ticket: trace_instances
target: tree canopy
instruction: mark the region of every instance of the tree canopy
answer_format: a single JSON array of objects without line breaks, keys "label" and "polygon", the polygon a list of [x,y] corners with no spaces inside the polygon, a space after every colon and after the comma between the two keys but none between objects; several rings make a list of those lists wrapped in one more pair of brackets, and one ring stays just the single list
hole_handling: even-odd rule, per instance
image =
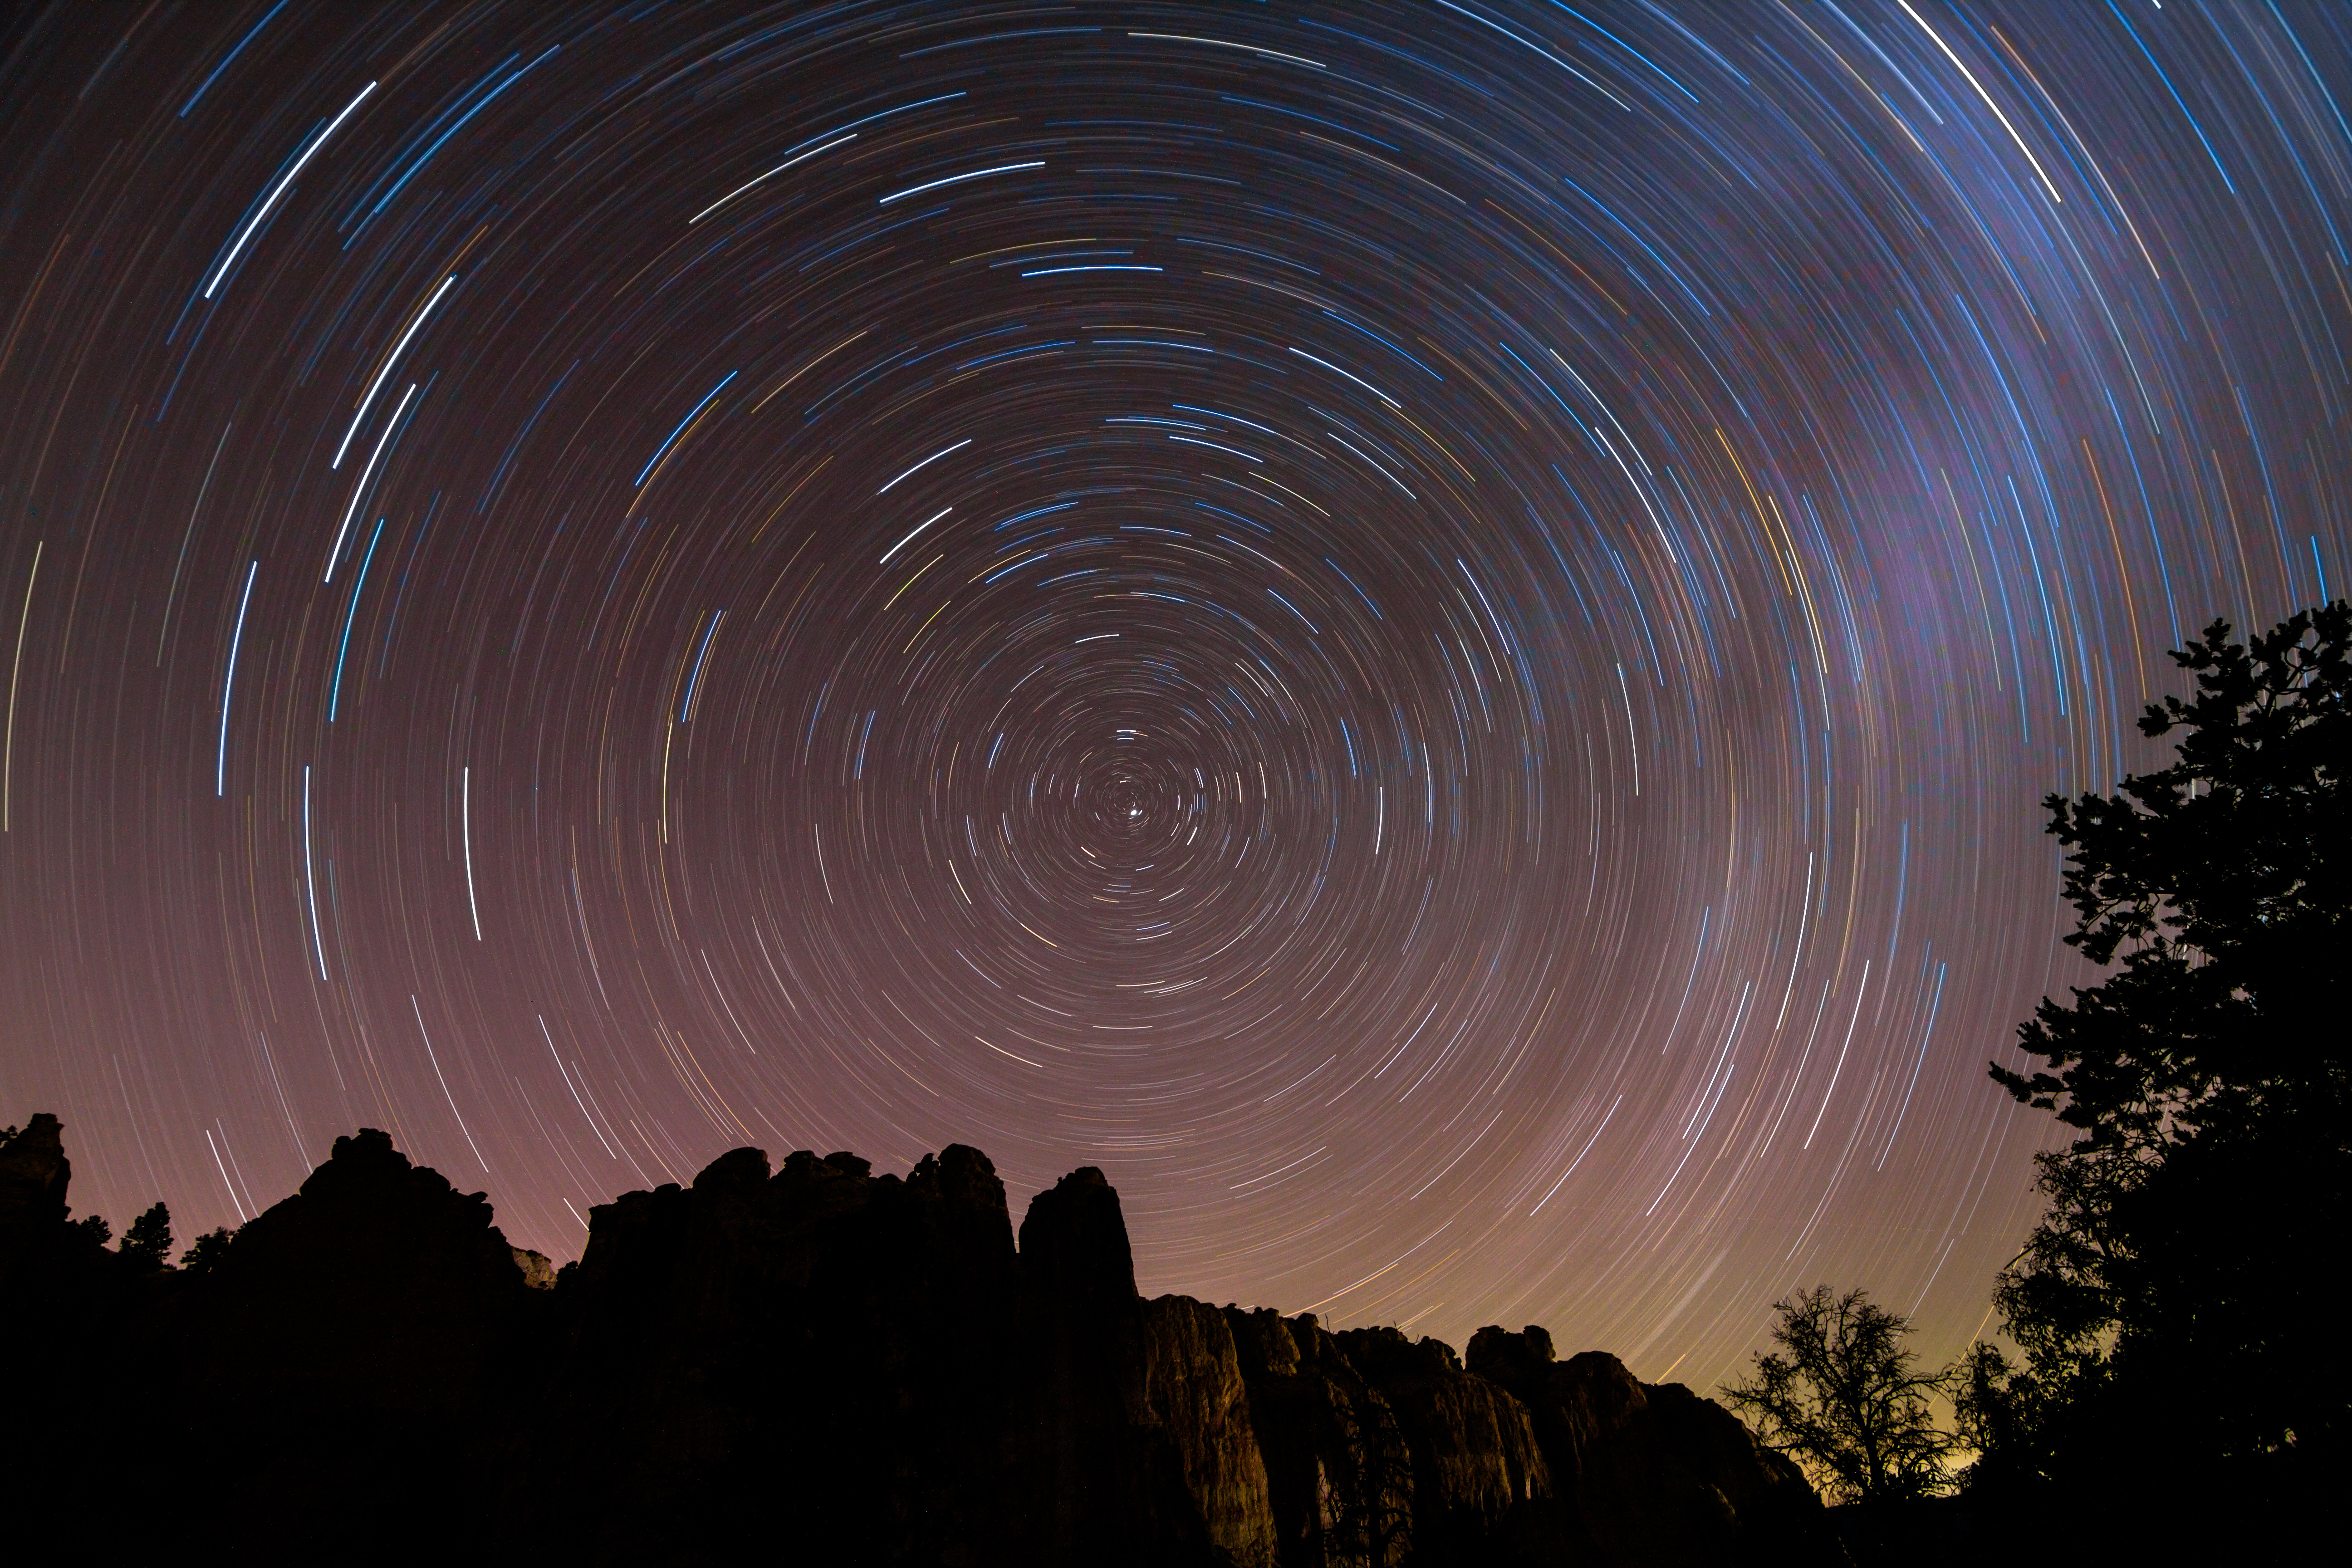
[{"label": "tree canopy", "polygon": [[119,1248],[121,1255],[152,1268],[167,1268],[173,1237],[168,1207],[159,1200],[133,1221],[126,1232]]},{"label": "tree canopy", "polygon": [[2317,1113],[2342,1119],[2347,1084],[2341,947],[2352,902],[2347,779],[2352,773],[2352,605],[2339,600],[2237,645],[2223,620],[2171,658],[2196,676],[2197,694],[2149,706],[2139,727],[2151,739],[2181,733],[2171,766],[2125,780],[2116,796],[2047,797],[2051,831],[2069,852],[2063,889],[2079,920],[2064,941],[2114,973],[2064,1005],[2046,998],[2020,1034],[2026,1050],[2050,1065],[2028,1077],[1994,1066],[1991,1075],[2013,1094],[2084,1131],[2084,1147],[2158,1151],[2204,1132],[2240,1133],[2277,1120]]},{"label": "tree canopy", "polygon": [[2064,893],[2079,918],[2067,942],[2109,972],[2066,1005],[2046,998],[2019,1034],[2034,1070],[1990,1069],[2010,1093],[2079,1131],[2072,1146],[2039,1160],[2048,1214],[1999,1283],[1996,1300],[2026,1363],[2017,1374],[1980,1356],[1960,1402],[1996,1465],[2046,1478],[2131,1463],[2159,1443],[2173,1466],[2249,1459],[2340,1442],[2347,1397],[2327,1291],[2349,1197],[2345,946],[2351,900],[2352,605],[2338,600],[2238,644],[2223,621],[2170,657],[2195,678],[2195,694],[2149,706],[2139,723],[2149,738],[2178,737],[2171,765],[2124,780],[2115,796],[2048,797],[2050,829],[2067,851]]},{"label": "tree canopy", "polygon": [[226,1256],[234,1239],[234,1233],[226,1227],[216,1227],[211,1231],[198,1236],[182,1257],[179,1267],[185,1271],[197,1274],[207,1273],[217,1267]]}]

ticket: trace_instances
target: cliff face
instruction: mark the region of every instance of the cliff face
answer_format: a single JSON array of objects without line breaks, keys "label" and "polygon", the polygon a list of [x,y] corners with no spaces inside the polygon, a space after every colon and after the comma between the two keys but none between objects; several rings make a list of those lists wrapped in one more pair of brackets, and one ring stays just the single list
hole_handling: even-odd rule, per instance
[{"label": "cliff face", "polygon": [[1234,1331],[1224,1312],[1192,1299],[1170,1294],[1145,1303],[1146,1396],[1151,1417],[1169,1436],[1176,1451],[1183,1489],[1201,1516],[1209,1542],[1239,1568],[1281,1568],[1282,1557],[1265,1455],[1253,1418],[1250,1384],[1244,1380]]},{"label": "cliff face", "polygon": [[1643,1385],[1613,1356],[1591,1351],[1558,1363],[1549,1333],[1535,1326],[1516,1334],[1490,1326],[1474,1334],[1467,1351],[1470,1372],[1514,1394],[1530,1416],[1538,1441],[1552,1463],[1559,1497],[1569,1504],[1580,1546],[1601,1561],[1694,1565],[1736,1560],[1778,1561],[1802,1555],[1807,1543],[1824,1541],[1822,1507],[1800,1470],[1787,1458],[1761,1447],[1734,1415],[1679,1384]]},{"label": "cliff face", "polygon": [[1395,1329],[1350,1330],[1336,1336],[1341,1349],[1394,1409],[1408,1445],[1414,1480],[1413,1536],[1414,1562],[1558,1561],[1576,1544],[1571,1519],[1559,1505],[1553,1464],[1538,1443],[1529,1411],[1505,1388],[1464,1370],[1451,1348],[1431,1338],[1411,1342]]},{"label": "cliff face", "polygon": [[26,1302],[95,1301],[104,1310],[34,1315],[58,1351],[111,1372],[54,1384],[70,1424],[42,1434],[72,1465],[0,1452],[17,1476],[106,1477],[130,1491],[116,1516],[209,1520],[251,1551],[372,1559],[526,1555],[627,1564],[712,1563],[753,1546],[787,1562],[1347,1568],[1839,1561],[1812,1492],[1723,1409],[1675,1385],[1643,1386],[1605,1354],[1557,1363],[1543,1331],[1481,1330],[1465,1367],[1440,1342],[1170,1297],[1140,1300],[1118,1198],[1098,1170],[1082,1169],[1033,1200],[1015,1237],[1001,1182],[978,1151],[952,1145],[898,1179],[848,1154],[728,1152],[695,1178],[594,1208],[585,1255],[554,1279],[495,1230],[487,1203],[402,1158],[381,1132],[343,1139],[299,1194],[249,1224],[210,1273],[128,1276],[65,1233],[66,1163],[52,1121],[0,1149],[0,1259],[13,1322],[33,1328]]},{"label": "cliff face", "polygon": [[1287,1568],[1397,1568],[1411,1553],[1415,1479],[1402,1429],[1390,1402],[1365,1382],[1310,1313],[1286,1321],[1272,1310],[1227,1308],[1268,1477],[1280,1561]]}]

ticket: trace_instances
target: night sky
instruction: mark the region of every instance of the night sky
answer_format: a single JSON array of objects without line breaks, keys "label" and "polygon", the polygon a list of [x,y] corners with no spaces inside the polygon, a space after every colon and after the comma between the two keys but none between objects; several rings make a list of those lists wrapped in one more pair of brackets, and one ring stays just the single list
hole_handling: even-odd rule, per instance
[{"label": "night sky", "polygon": [[729,1146],[856,1151],[890,1172],[951,1141],[984,1148],[1013,1199],[1092,1163],[1123,1194],[1143,1287],[1442,1335],[1523,1321],[1701,1386],[1732,1373],[1792,1287],[1860,1284],[1956,1352],[2036,1212],[2029,1158],[2056,1130],[1985,1079],[2037,997],[2080,981],[2039,802],[2153,763],[2133,716],[2181,679],[2162,654],[2216,616],[2266,626],[2352,574],[2345,439],[2352,316],[2352,10],[2324,4],[1775,4],[330,5],[264,3],[16,7],[0,33],[0,1121],[65,1119],[79,1214],[170,1203],[182,1239],[275,1203],[359,1124],[492,1198],[511,1240],[575,1258],[591,1204],[693,1173]]}]

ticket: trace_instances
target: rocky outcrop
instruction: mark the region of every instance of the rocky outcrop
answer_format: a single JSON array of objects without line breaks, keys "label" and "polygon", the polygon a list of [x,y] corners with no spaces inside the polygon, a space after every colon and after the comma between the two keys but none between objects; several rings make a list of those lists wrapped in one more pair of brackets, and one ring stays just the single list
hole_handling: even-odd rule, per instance
[{"label": "rocky outcrop", "polygon": [[1465,1371],[1451,1347],[1430,1337],[1412,1342],[1393,1328],[1350,1330],[1335,1336],[1342,1351],[1395,1411],[1409,1447],[1414,1481],[1413,1537],[1415,1568],[1445,1563],[1559,1562],[1571,1547],[1572,1529],[1555,1494],[1550,1470],[1526,1406],[1501,1386]]},{"label": "rocky outcrop", "polygon": [[860,1562],[940,1561],[957,1541],[1004,1539],[1027,1522],[1007,1485],[1020,1454],[1008,1450],[1024,1383],[1011,1359],[1021,1314],[1015,1254],[1001,1183],[979,1152],[952,1146],[898,1179],[847,1154],[793,1153],[772,1176],[762,1152],[739,1149],[711,1163],[687,1189],[669,1184],[593,1209],[588,1248],[557,1289],[551,1341],[528,1379],[541,1389],[499,1506],[503,1531],[594,1561],[700,1562],[786,1518],[796,1538]]},{"label": "rocky outcrop", "polygon": [[1016,1249],[1002,1182],[979,1151],[950,1145],[899,1179],[847,1154],[793,1153],[772,1175],[761,1151],[737,1150],[712,1163],[687,1188],[669,1184],[593,1209],[588,1248],[554,1291],[550,1334],[522,1381],[541,1391],[514,1446],[496,1511],[499,1537],[598,1562],[705,1562],[790,1520],[790,1538],[831,1562],[1213,1563],[1208,1528],[1187,1492],[1175,1439],[1150,1401],[1145,1320],[1118,1197],[1097,1171],[1081,1170],[1032,1201]]},{"label": "rocky outcrop", "polygon": [[11,1500],[9,1542],[16,1555],[28,1558],[67,1544],[62,1531],[48,1529],[56,1501],[75,1500],[101,1417],[90,1395],[101,1392],[107,1356],[115,1352],[123,1316],[136,1301],[134,1273],[82,1226],[68,1223],[69,1169],[57,1117],[40,1113],[0,1145],[0,1346],[5,1346],[7,1414],[0,1423],[0,1494]]},{"label": "rocky outcrop", "polygon": [[256,1425],[413,1421],[426,1427],[457,1419],[490,1370],[491,1357],[519,1325],[526,1282],[482,1193],[459,1194],[436,1171],[412,1165],[383,1131],[367,1130],[335,1141],[331,1156],[289,1196],[244,1226],[203,1292],[189,1294],[178,1327],[175,1360],[194,1387],[235,1385]]},{"label": "rocky outcrop", "polygon": [[0,1468],[67,1497],[105,1476],[130,1496],[68,1501],[58,1518],[111,1517],[127,1535],[209,1528],[255,1560],[525,1557],[601,1563],[700,1564],[780,1547],[788,1561],[1059,1568],[1469,1568],[1840,1561],[1811,1489],[1725,1410],[1677,1385],[1644,1386],[1606,1354],[1557,1361],[1543,1331],[1481,1330],[1465,1364],[1439,1342],[1169,1296],[1140,1300],[1118,1196],[1099,1170],[1081,1169],[1033,1198],[1015,1237],[1002,1182],[978,1150],[951,1145],[895,1177],[850,1154],[726,1152],[694,1177],[594,1207],[583,1258],[551,1277],[545,1258],[506,1243],[484,1200],[408,1162],[376,1131],[341,1140],[299,1193],[248,1224],[205,1272],[134,1268],[66,1217],[67,1163],[55,1120],[41,1118],[0,1150],[0,1257],[13,1341],[47,1350],[27,1388],[79,1414],[52,1429],[17,1422]]},{"label": "rocky outcrop", "polygon": [[1225,1553],[1235,1568],[1279,1568],[1281,1558],[1266,1468],[1232,1329],[1222,1311],[1187,1297],[1169,1295],[1144,1303],[1146,1395],[1153,1418],[1169,1436],[1177,1454],[1186,1491],[1202,1517],[1211,1545]]},{"label": "rocky outcrop", "polygon": [[1414,1485],[1411,1456],[1394,1412],[1384,1396],[1366,1384],[1311,1313],[1286,1320],[1271,1310],[1244,1310],[1228,1306],[1224,1312],[1234,1337],[1266,1470],[1281,1561],[1286,1568],[1397,1568],[1412,1552]]},{"label": "rocky outcrop", "polygon": [[483,1194],[459,1194],[436,1171],[413,1165],[381,1131],[341,1138],[296,1194],[246,1224],[214,1269],[163,1300],[131,1335],[137,1359],[157,1369],[155,1433],[168,1435],[177,1506],[236,1518],[260,1560],[346,1536],[355,1518],[369,1519],[368,1549],[389,1556],[431,1550],[431,1542],[480,1516],[499,1447],[483,1414],[495,1406],[533,1297]]},{"label": "rocky outcrop", "polygon": [[64,1152],[59,1121],[43,1112],[0,1145],[0,1330],[11,1334],[10,1342],[38,1342],[44,1335],[68,1331],[93,1309],[92,1293],[101,1291],[118,1255],[110,1253],[84,1226],[68,1224],[70,1163]]},{"label": "rocky outcrop", "polygon": [[71,1166],[62,1146],[61,1125],[54,1115],[40,1112],[0,1149],[0,1246],[29,1241],[67,1220],[67,1194]]},{"label": "rocky outcrop", "polygon": [[1107,1551],[1128,1562],[1210,1561],[1211,1547],[1200,1511],[1183,1487],[1178,1445],[1153,1415],[1147,1393],[1148,1360],[1142,1304],[1136,1292],[1131,1251],[1117,1194],[1099,1170],[1087,1166],[1034,1198],[1020,1229],[1021,1300],[1031,1370],[1022,1405],[1026,1452],[1023,1480],[1034,1508],[1032,1541],[1041,1561],[1095,1562]]},{"label": "rocky outcrop", "polygon": [[1467,1347],[1469,1370],[1511,1392],[1528,1409],[1562,1498],[1570,1504],[1581,1544],[1603,1562],[1661,1564],[1836,1561],[1839,1554],[1820,1501],[1791,1462],[1761,1446],[1730,1412],[1679,1384],[1643,1385],[1613,1356],[1591,1351],[1558,1363],[1549,1333],[1533,1326],[1515,1334],[1495,1326],[1479,1330]]}]

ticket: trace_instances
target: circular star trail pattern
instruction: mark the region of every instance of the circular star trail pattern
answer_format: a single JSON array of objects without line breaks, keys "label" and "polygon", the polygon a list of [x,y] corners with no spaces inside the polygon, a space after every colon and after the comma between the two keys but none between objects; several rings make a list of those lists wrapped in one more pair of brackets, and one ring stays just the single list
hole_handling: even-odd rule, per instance
[{"label": "circular star trail pattern", "polygon": [[1700,1384],[1729,1373],[1791,1287],[1860,1283],[1957,1349],[2032,1214],[2029,1157],[2053,1130],[1984,1080],[2034,999],[2074,980],[2039,795],[2104,786],[2154,757],[2129,721],[2178,678],[2161,653],[2216,616],[2259,626],[2329,593],[2344,562],[2352,25],[2328,5],[1529,5],[95,7],[16,11],[0,66],[0,648],[7,671],[0,1081],[9,1112],[65,1115],[85,1213],[169,1200],[184,1231],[255,1213],[360,1123],[492,1196],[516,1241],[576,1256],[587,1207],[743,1144],[857,1150],[888,1170],[952,1140],[986,1148],[1014,1196],[1092,1163],[1122,1190],[1146,1288],[1443,1333],[1528,1321]]}]

